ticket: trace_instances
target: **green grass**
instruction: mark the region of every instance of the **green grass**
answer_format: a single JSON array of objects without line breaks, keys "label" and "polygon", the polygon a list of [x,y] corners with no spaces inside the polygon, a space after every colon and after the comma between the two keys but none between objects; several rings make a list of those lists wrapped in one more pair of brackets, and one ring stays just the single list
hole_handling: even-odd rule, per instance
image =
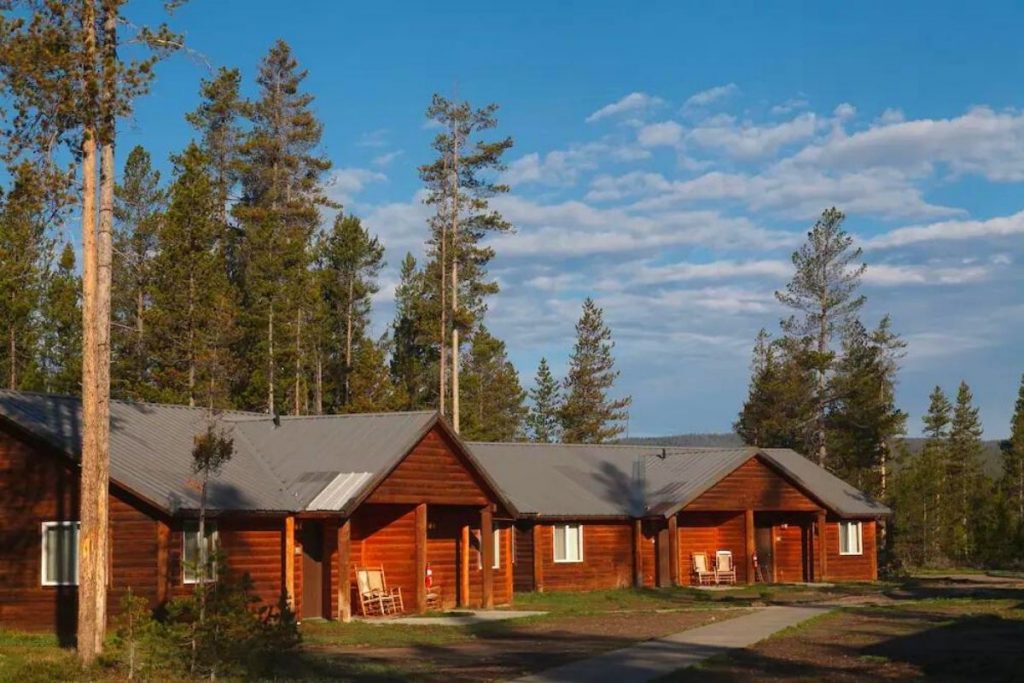
[{"label": "green grass", "polygon": [[83,670],[77,662],[74,650],[60,647],[56,638],[52,635],[32,634],[10,631],[0,631],[0,681],[18,681],[18,683],[48,683],[52,681],[85,681],[96,680],[104,675],[100,670]]},{"label": "green grass", "polygon": [[324,621],[322,622],[306,622],[301,627],[303,642],[308,645],[321,645],[382,648],[416,646],[436,646],[471,640],[476,636],[470,626],[423,626],[382,623],[378,624],[356,621],[345,623]]}]

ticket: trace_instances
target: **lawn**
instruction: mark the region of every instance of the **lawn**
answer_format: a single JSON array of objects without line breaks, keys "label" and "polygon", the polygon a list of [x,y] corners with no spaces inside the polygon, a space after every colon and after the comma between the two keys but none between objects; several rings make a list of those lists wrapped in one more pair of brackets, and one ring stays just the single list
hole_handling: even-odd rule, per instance
[{"label": "lawn", "polygon": [[[794,586],[746,587],[723,592],[686,589],[597,591],[589,593],[522,594],[516,597],[516,609],[545,611],[545,615],[472,626],[419,626],[363,622],[343,623],[310,621],[302,625],[303,643],[299,652],[282,658],[278,670],[278,680],[437,681],[448,683],[507,679],[634,643],[748,613],[763,604],[827,603],[836,607],[836,611],[776,635],[752,648],[708,661],[700,669],[680,672],[665,680],[712,682],[759,679],[775,681],[914,679],[926,676],[957,680],[1011,680],[1024,666],[1024,584],[1009,579],[1000,584],[920,577],[899,583],[845,584],[823,587]],[[60,649],[52,637],[0,632],[0,679],[29,683],[54,680],[119,681],[117,671],[106,667],[80,672],[71,651]]]},{"label": "lawn", "polygon": [[899,601],[877,606],[845,607],[781,633],[749,649],[711,659],[703,665],[665,678],[662,683],[723,683],[727,681],[757,680],[791,683],[827,680],[831,683],[885,680],[1016,681],[1024,679],[1024,590],[1004,599],[938,598]]}]

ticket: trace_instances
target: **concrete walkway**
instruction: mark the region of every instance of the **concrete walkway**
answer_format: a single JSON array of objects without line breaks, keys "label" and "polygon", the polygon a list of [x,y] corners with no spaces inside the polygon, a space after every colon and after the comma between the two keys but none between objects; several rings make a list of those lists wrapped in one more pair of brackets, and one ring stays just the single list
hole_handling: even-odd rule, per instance
[{"label": "concrete walkway", "polygon": [[356,620],[383,626],[388,625],[441,626],[465,626],[542,615],[547,613],[540,611],[510,610],[461,610],[456,612],[431,616],[384,617],[358,618]]},{"label": "concrete walkway", "polygon": [[826,608],[808,607],[769,606],[751,614],[708,625],[614,651],[528,676],[516,679],[520,683],[568,683],[585,681],[595,683],[643,683],[693,665],[717,654],[750,646],[779,631],[830,611]]}]

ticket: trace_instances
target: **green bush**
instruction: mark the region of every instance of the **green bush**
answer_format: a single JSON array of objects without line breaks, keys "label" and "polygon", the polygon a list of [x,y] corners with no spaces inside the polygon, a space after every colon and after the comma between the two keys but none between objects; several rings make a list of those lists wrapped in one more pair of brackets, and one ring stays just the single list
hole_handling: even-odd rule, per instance
[{"label": "green bush", "polygon": [[146,600],[128,594],[122,602],[123,611],[115,636],[113,652],[115,658],[130,680],[156,680],[173,676],[213,678],[230,677],[260,677],[270,675],[280,657],[295,649],[300,642],[296,618],[283,596],[276,605],[263,604],[253,593],[251,578],[246,574],[234,576],[220,559],[217,574],[218,580],[195,585],[192,594],[170,600],[160,619],[155,619]]}]

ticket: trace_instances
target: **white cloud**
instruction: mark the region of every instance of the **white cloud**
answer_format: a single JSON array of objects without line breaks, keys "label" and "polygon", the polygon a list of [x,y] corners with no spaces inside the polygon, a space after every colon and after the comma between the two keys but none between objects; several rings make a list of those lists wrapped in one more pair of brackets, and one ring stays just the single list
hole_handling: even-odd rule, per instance
[{"label": "white cloud", "polygon": [[837,120],[842,121],[852,119],[856,114],[857,110],[852,104],[846,103],[841,103],[833,110],[833,115]]},{"label": "white cloud", "polygon": [[809,104],[808,100],[803,97],[798,97],[792,98],[771,107],[770,113],[774,115],[786,115],[791,113],[794,111],[806,108]]},{"label": "white cloud", "polygon": [[1024,235],[1024,210],[1011,215],[983,220],[952,220],[899,228],[865,241],[864,247],[871,249],[881,249],[901,247],[919,243],[949,240],[964,240],[988,237],[1004,237],[1014,235]]},{"label": "white cloud", "polygon": [[776,124],[758,125],[751,122],[738,123],[733,116],[718,116],[703,122],[687,134],[686,140],[705,148],[722,150],[731,157],[742,159],[753,159],[775,154],[783,147],[812,137],[821,124],[815,114],[807,112],[788,121]]},{"label": "white cloud", "polygon": [[904,122],[905,116],[902,110],[897,108],[886,108],[878,118],[878,122],[884,125],[887,125]]},{"label": "white cloud", "polygon": [[947,119],[922,119],[879,124],[856,134],[836,136],[822,143],[809,146],[794,157],[794,161],[835,169],[882,167],[900,168],[918,175],[930,175],[937,164],[946,164],[954,174],[977,174],[995,182],[1024,182],[1024,113],[1016,111],[997,112],[987,107],[976,107],[959,117]]},{"label": "white cloud", "polygon": [[604,106],[589,115],[586,119],[586,123],[591,123],[630,112],[643,112],[663,104],[663,99],[641,92],[633,92],[613,103]]},{"label": "white cloud", "polygon": [[386,129],[377,129],[362,134],[356,144],[362,147],[382,147],[387,145],[390,132]]},{"label": "white cloud", "polygon": [[989,269],[983,266],[963,267],[938,267],[930,264],[916,265],[904,265],[870,264],[864,274],[863,279],[866,284],[887,287],[907,285],[956,285],[976,282],[986,279],[990,273]]},{"label": "white cloud", "polygon": [[339,168],[332,171],[327,183],[327,194],[333,199],[342,203],[350,202],[370,184],[387,181],[387,176],[381,172],[363,168]]},{"label": "white cloud", "polygon": [[729,83],[727,84],[713,87],[696,93],[687,99],[684,104],[684,108],[688,108],[703,107],[734,94],[740,90],[735,83]]},{"label": "white cloud", "polygon": [[643,147],[674,146],[678,145],[682,138],[683,134],[683,129],[681,125],[673,121],[666,121],[647,125],[639,129],[637,136],[638,141]]},{"label": "white cloud", "polygon": [[371,162],[374,166],[381,167],[389,166],[395,159],[404,154],[404,150],[396,150],[376,156]]},{"label": "white cloud", "polygon": [[652,265],[648,263],[628,263],[616,269],[617,275],[626,276],[629,286],[665,284],[701,280],[714,280],[744,278],[758,278],[785,279],[792,275],[793,267],[790,262],[782,260],[753,260],[749,261],[720,260],[704,263],[681,262],[664,265]]}]

